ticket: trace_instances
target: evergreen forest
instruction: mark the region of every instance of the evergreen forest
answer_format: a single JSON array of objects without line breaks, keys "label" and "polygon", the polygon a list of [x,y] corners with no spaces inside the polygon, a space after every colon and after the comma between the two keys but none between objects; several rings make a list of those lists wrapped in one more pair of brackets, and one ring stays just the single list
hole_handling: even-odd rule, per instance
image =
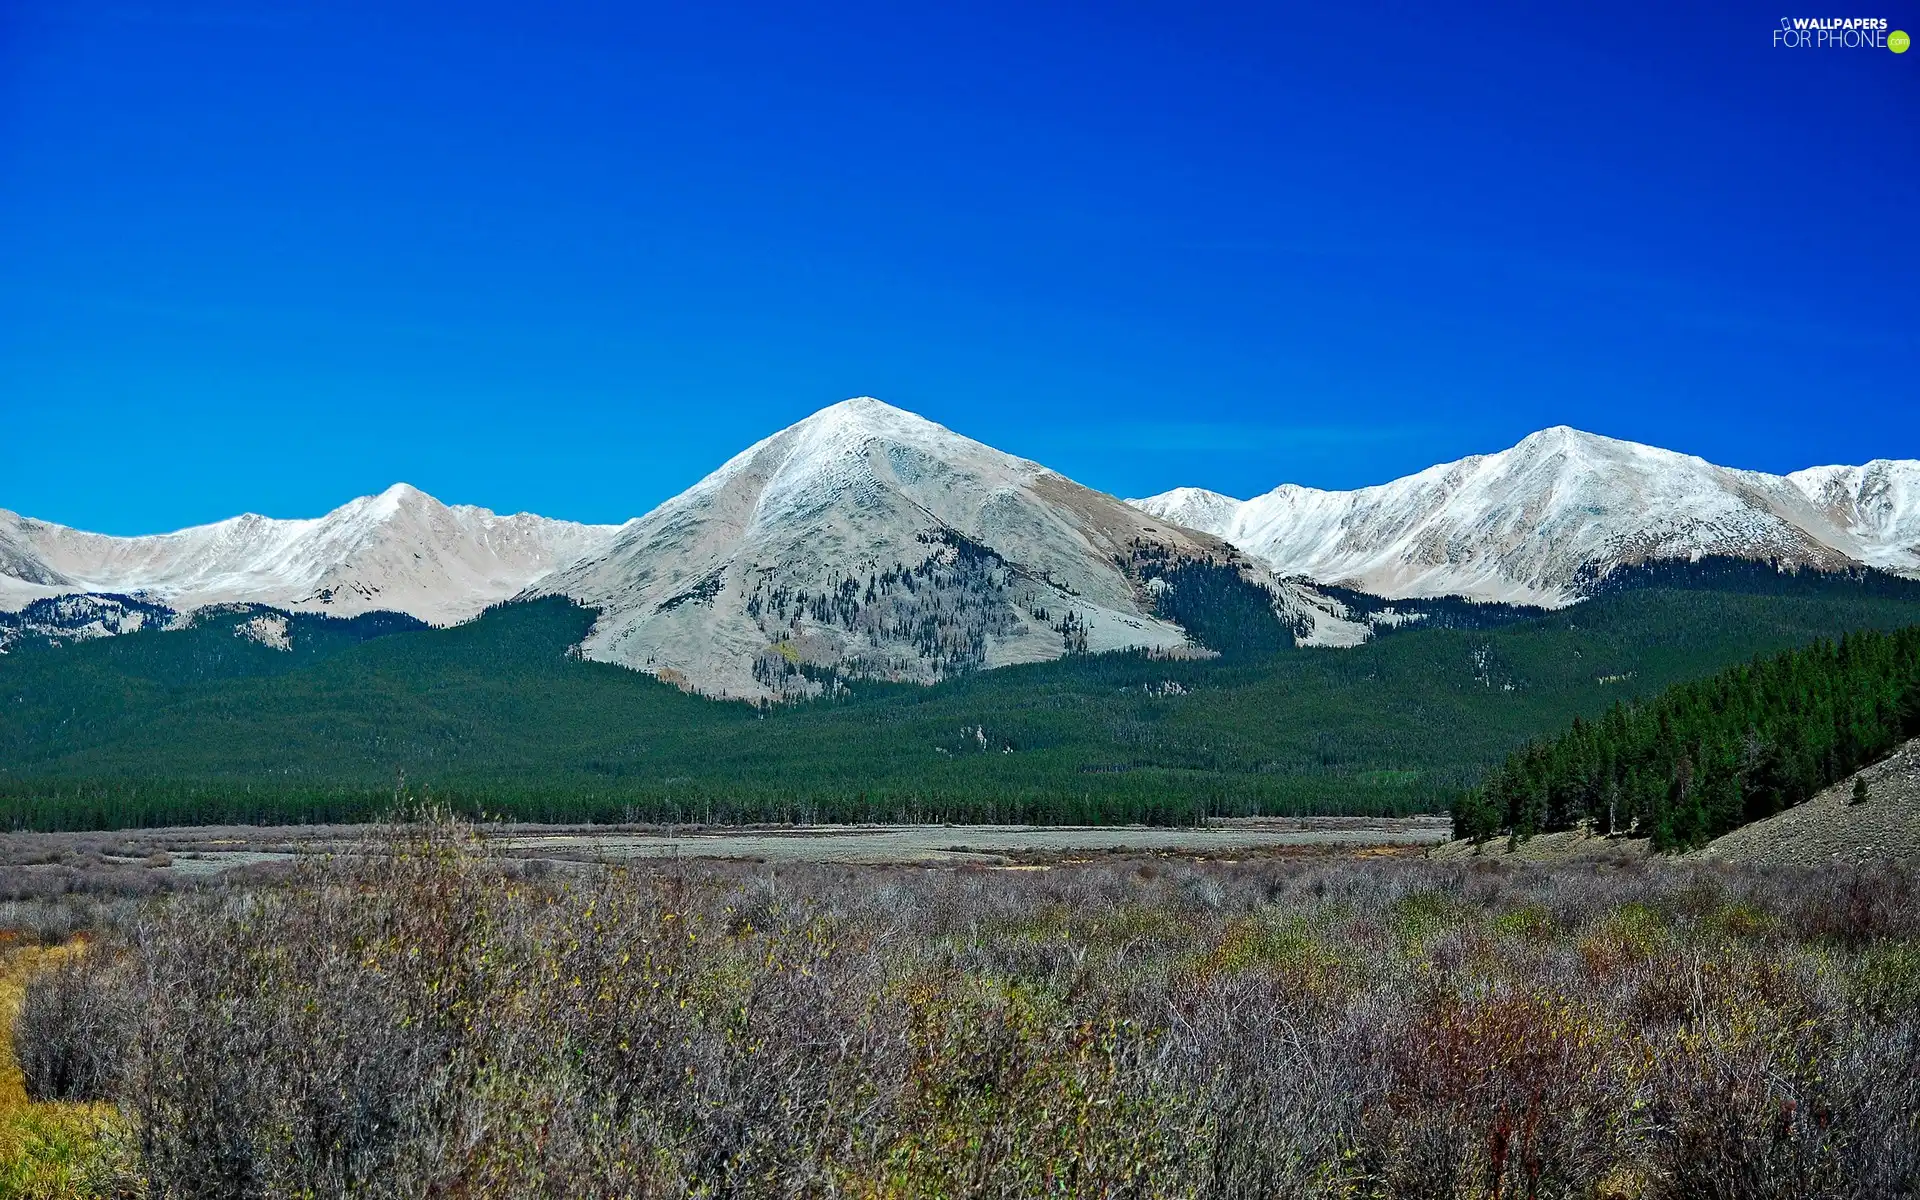
[{"label": "evergreen forest", "polygon": [[577,656],[594,614],[559,598],[500,606],[464,626],[434,630],[403,619],[290,617],[286,650],[235,635],[244,611],[208,612],[185,627],[59,645],[27,639],[0,656],[0,826],[47,829],[362,820],[424,796],[457,812],[545,821],[776,822],[812,820],[1180,824],[1223,815],[1453,812],[1474,836],[1553,829],[1584,818],[1640,825],[1673,847],[1790,802],[1909,728],[1916,642],[1920,587],[1904,580],[1726,572],[1707,564],[1694,574],[1675,569],[1555,612],[1492,610],[1482,622],[1464,605],[1351,650],[1299,648],[1286,627],[1223,578],[1195,575],[1166,602],[1222,653],[1208,659],[1114,652],[964,674],[932,686],[859,681],[817,700],[757,706],[690,695],[641,673]]}]

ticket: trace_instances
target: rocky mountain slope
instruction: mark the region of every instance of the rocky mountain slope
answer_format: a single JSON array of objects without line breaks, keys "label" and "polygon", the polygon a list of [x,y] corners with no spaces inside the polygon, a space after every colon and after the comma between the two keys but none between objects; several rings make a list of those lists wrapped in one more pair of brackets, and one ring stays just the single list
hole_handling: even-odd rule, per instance
[{"label": "rocky mountain slope", "polygon": [[135,595],[180,611],[224,603],[252,603],[345,616],[376,610],[400,611],[440,625],[471,619],[487,606],[515,595],[550,572],[604,546],[620,527],[584,525],[526,514],[503,516],[472,506],[447,506],[409,485],[399,484],[376,496],[359,498],[317,519],[281,520],[250,514],[173,533],[138,537],[116,537],[80,531],[0,510],[0,611],[20,611],[37,599],[79,593]]},{"label": "rocky mountain slope", "polygon": [[133,633],[148,628],[175,628],[183,617],[166,605],[140,601],[130,596],[103,594],[67,593],[31,600],[15,611],[0,610],[0,654],[21,640],[35,638],[58,644]]},{"label": "rocky mountain slope", "polygon": [[1838,466],[1817,467],[1795,472],[1786,477],[1833,527],[1856,539],[1850,552],[1866,564],[1909,575],[1920,569],[1920,461],[1882,459],[1858,467]]},{"label": "rocky mountain slope", "polygon": [[1341,492],[1286,485],[1247,502],[1193,487],[1128,502],[1151,514],[1221,536],[1283,576],[1298,576],[1391,597],[1448,595],[1555,606],[1579,600],[1584,584],[1613,566],[1655,559],[1725,555],[1822,568],[1863,564],[1906,573],[1920,572],[1920,462],[1879,460],[1862,467],[1821,467],[1782,476],[1720,467],[1695,457],[1557,426],[1530,436],[1508,450],[1442,464],[1387,484]]},{"label": "rocky mountain slope", "polygon": [[588,656],[633,665],[709,693],[746,697],[811,693],[842,675],[921,682],[959,671],[1120,647],[1185,650],[1189,640],[1181,627],[1155,615],[1154,590],[1167,568],[1181,563],[1238,559],[1219,539],[1170,524],[1050,471],[869,397],[831,406],[748,448],[685,492],[620,530],[605,551],[569,566],[530,590],[536,594],[562,594],[602,611],[583,649]]}]

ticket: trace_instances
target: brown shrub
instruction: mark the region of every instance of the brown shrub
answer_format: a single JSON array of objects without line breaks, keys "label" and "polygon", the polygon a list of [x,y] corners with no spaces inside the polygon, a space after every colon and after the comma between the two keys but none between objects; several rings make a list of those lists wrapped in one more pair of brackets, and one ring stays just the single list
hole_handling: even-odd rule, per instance
[{"label": "brown shrub", "polygon": [[[113,1094],[136,1129],[149,1196],[861,1196],[1288,1196],[1896,1195],[1920,1182],[1914,1013],[1906,1003],[1911,926],[1876,902],[1830,919],[1806,909],[1808,888],[1852,896],[1854,881],[1686,868],[1458,868],[1423,862],[1293,861],[1218,866],[1097,864],[1023,874],[825,867],[571,868],[539,873],[497,858],[458,826],[427,825],[309,864],[264,886],[161,897],[115,928],[81,963],[33,982],[19,1040],[48,1094]],[[1896,896],[1911,880],[1871,876]]]}]

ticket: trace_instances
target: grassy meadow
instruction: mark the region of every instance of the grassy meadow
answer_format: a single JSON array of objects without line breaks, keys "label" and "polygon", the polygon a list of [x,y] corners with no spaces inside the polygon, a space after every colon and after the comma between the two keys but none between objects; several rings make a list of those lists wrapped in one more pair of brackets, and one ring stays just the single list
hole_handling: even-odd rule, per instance
[{"label": "grassy meadow", "polygon": [[1768,872],[1655,860],[1531,865],[1374,853],[1276,855],[1233,862],[1123,856],[1005,870],[665,863],[650,868],[540,863],[500,856],[456,823],[392,829],[358,849],[240,885],[212,884],[91,908],[85,950],[15,949],[8,978],[25,981],[13,1041],[25,1089],[0,1100],[8,1194],[177,1197],[450,1196],[1887,1197],[1920,1187],[1920,879],[1901,869]]}]

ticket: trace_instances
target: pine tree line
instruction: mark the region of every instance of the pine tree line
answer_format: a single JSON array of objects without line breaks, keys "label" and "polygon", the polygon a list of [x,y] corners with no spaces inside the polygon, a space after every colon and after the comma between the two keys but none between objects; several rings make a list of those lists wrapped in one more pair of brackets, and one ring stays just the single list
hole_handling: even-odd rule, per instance
[{"label": "pine tree line", "polygon": [[1564,734],[1518,749],[1477,789],[1462,795],[1453,810],[1456,836],[1484,839],[1501,833],[1521,837],[1588,824],[1602,832],[1637,832],[1665,851],[1686,849],[1800,803],[1920,733],[1920,626],[1889,633],[1863,632],[1741,665],[1701,680],[1678,684],[1640,703],[1617,704],[1595,721],[1576,719]]}]

